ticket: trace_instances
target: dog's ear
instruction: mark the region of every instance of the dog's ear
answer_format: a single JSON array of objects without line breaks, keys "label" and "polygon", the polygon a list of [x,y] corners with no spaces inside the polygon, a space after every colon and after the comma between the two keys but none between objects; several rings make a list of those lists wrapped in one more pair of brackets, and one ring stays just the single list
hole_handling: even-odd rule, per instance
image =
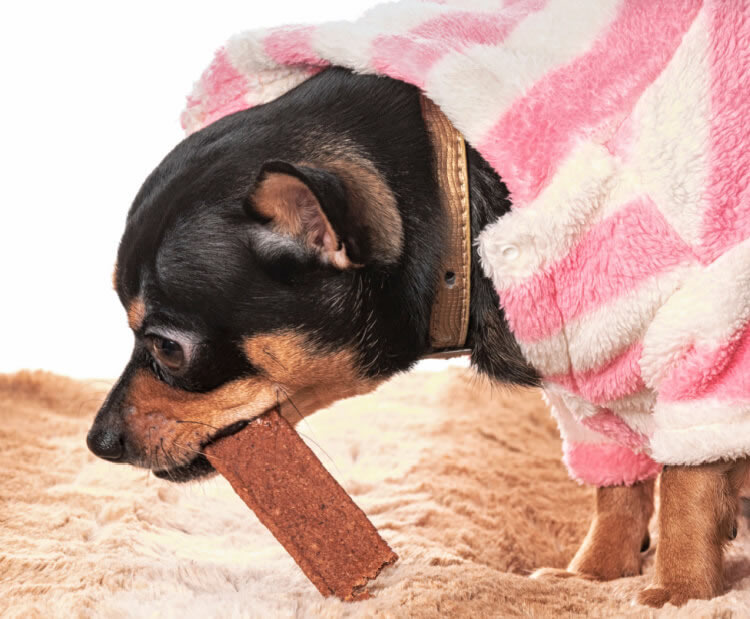
[{"label": "dog's ear", "polygon": [[317,168],[292,164],[282,161],[267,161],[261,168],[251,195],[251,204],[256,214],[268,221],[276,232],[295,239],[307,248],[319,254],[323,261],[341,269],[363,266],[367,257],[367,247],[362,247],[361,239],[355,226],[350,225],[346,218],[347,200],[345,189],[340,181],[335,175]]},{"label": "dog's ear", "polygon": [[250,195],[248,205],[254,216],[267,223],[275,233],[283,235],[317,254],[323,262],[341,269],[355,268],[376,262],[386,263],[394,261],[401,249],[402,237],[399,216],[397,240],[389,239],[371,223],[377,215],[367,201],[378,198],[367,194],[367,188],[352,186],[359,179],[368,177],[345,170],[343,174],[333,165],[327,169],[279,161],[268,161],[263,164]]}]

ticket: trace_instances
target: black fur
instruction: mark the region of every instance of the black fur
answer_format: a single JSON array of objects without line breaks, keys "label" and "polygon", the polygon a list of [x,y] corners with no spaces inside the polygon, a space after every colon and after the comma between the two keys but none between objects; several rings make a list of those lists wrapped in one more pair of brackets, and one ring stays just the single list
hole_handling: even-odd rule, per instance
[{"label": "black fur", "polygon": [[[536,371],[526,363],[515,339],[511,334],[494,287],[489,279],[484,276],[480,264],[476,243],[472,242],[472,257],[470,319],[467,344],[472,350],[471,360],[474,366],[492,379],[508,384],[528,386],[539,386],[540,378]],[[510,210],[511,204],[507,188],[491,167],[476,150],[467,145],[467,155],[469,170],[472,237],[474,241],[482,229]]]}]

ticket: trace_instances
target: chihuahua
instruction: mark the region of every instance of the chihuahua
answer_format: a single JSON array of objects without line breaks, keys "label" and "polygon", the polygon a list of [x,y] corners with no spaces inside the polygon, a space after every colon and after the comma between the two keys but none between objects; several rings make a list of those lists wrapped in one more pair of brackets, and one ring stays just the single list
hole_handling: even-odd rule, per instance
[{"label": "chihuahua", "polygon": [[[178,144],[147,178],[130,209],[118,254],[114,282],[136,340],[131,358],[98,413],[86,440],[93,453],[107,460],[151,469],[157,477],[177,482],[199,479],[215,472],[203,452],[210,443],[245,428],[249,420],[278,405],[289,420],[300,419],[340,399],[367,392],[432,353],[429,322],[441,272],[446,223],[435,172],[435,148],[425,125],[418,89],[401,82],[332,68],[322,72],[270,103],[224,117]],[[743,463],[721,463],[695,467],[670,467],[663,473],[659,543],[656,556],[656,583],[641,594],[641,601],[654,606],[714,596],[722,591],[722,547],[734,532],[738,493],[746,467]],[[589,533],[567,570],[540,570],[539,576],[576,576],[606,580],[639,573],[653,507],[653,482],[597,489],[596,509]],[[505,320],[495,288],[482,272],[473,241],[467,345],[474,368],[493,380],[512,385],[538,386],[541,376],[526,362]],[[467,143],[472,242],[486,226],[512,209],[506,186],[486,161]]]}]

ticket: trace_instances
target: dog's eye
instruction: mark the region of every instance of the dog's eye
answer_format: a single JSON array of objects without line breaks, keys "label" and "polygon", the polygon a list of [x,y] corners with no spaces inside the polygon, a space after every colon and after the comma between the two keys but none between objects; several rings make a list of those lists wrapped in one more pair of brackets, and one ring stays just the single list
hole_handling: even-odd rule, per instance
[{"label": "dog's eye", "polygon": [[183,366],[185,359],[185,355],[181,345],[173,340],[157,336],[150,336],[148,339],[148,347],[155,359],[163,366],[172,371],[179,371]]}]

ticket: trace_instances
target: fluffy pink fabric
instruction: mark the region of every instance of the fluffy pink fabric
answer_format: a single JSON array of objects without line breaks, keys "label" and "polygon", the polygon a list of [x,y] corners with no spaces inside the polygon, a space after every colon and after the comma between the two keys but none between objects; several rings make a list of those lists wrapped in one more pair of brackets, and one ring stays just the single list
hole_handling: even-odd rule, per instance
[{"label": "fluffy pink fabric", "polygon": [[246,78],[241,74],[237,70],[229,60],[224,49],[218,51],[213,61],[202,78],[202,97],[188,97],[188,108],[196,107],[205,102],[206,125],[227,115],[246,108],[245,95],[247,91]]},{"label": "fluffy pink fabric", "polygon": [[536,197],[577,142],[578,137],[589,133],[606,120],[625,117],[646,87],[650,85],[671,58],[701,5],[700,0],[674,0],[665,4],[647,1],[623,2],[618,17],[587,52],[573,62],[560,68],[541,80],[512,106],[478,146],[495,169],[502,171],[503,180],[511,191],[515,207],[522,207]]},{"label": "fluffy pink fabric", "polygon": [[424,88],[424,79],[432,67],[455,48],[455,42],[459,41],[463,44],[496,45],[500,44],[520,21],[531,13],[543,9],[547,0],[520,0],[512,5],[512,10],[499,14],[480,14],[469,11],[458,11],[448,14],[442,14],[426,21],[402,35],[384,35],[377,38],[373,45],[373,65],[377,72],[391,76]]},{"label": "fluffy pink fabric", "polygon": [[635,431],[625,424],[622,419],[607,409],[591,417],[585,418],[582,423],[588,428],[606,437],[618,445],[626,447],[634,452],[640,452],[647,443],[647,437],[642,434]]},{"label": "fluffy pink fabric", "polygon": [[639,363],[642,351],[642,347],[639,341],[604,366],[593,370],[582,372],[572,372],[568,374],[550,376],[546,379],[550,382],[560,384],[570,391],[585,398],[594,404],[600,405],[640,392],[645,386],[641,374]]},{"label": "fluffy pink fabric", "polygon": [[[728,248],[750,237],[750,184],[747,179],[750,167],[750,79],[747,74],[750,69],[750,19],[747,2],[741,2],[745,12],[739,17],[723,3],[710,3],[708,11],[711,22],[712,83],[711,92],[712,99],[711,146],[711,176],[707,194],[708,206],[703,223],[703,249],[705,263],[713,261]],[[744,76],[740,83],[736,79],[738,75]]]},{"label": "fluffy pink fabric", "polygon": [[316,66],[327,64],[315,53],[311,44],[311,38],[314,32],[314,26],[304,26],[281,30],[272,31],[265,40],[264,48],[269,57],[280,64],[299,64]]},{"label": "fluffy pink fabric", "polygon": [[691,260],[693,252],[666,221],[651,199],[646,197],[634,200],[600,223],[594,224],[571,251],[560,260],[519,285],[503,290],[502,301],[514,333],[523,340],[532,341],[546,337],[558,331],[568,322],[625,294],[647,279]]},{"label": "fluffy pink fabric", "polygon": [[637,482],[653,478],[659,474],[661,467],[645,454],[635,452],[627,447],[611,444],[569,443],[564,448],[564,455],[563,460],[574,478],[580,482],[598,486],[631,485]]},{"label": "fluffy pink fabric", "polygon": [[681,362],[677,369],[660,383],[660,397],[665,401],[682,401],[703,398],[714,398],[724,400],[750,401],[750,332],[750,326],[714,349],[692,348]]}]

